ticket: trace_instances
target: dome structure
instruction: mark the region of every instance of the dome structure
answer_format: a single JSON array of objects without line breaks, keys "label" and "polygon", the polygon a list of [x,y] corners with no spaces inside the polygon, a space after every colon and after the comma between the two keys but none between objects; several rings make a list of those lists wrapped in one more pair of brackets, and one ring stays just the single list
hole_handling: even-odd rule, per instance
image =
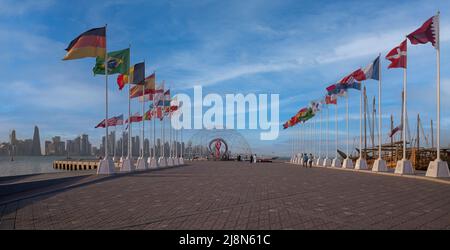
[{"label": "dome structure", "polygon": [[193,135],[188,141],[186,148],[186,153],[189,158],[195,159],[224,160],[235,159],[239,155],[244,159],[250,156],[252,153],[249,143],[241,134],[235,130],[227,129],[202,129],[193,134]]}]

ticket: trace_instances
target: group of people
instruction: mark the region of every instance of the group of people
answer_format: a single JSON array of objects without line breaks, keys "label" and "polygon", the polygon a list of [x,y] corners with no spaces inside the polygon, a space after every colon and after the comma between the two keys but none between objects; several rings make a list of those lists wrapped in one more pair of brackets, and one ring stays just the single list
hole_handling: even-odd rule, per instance
[{"label": "group of people", "polygon": [[302,152],[301,157],[303,160],[303,167],[308,167],[308,165],[311,169],[313,162],[314,158],[312,154],[310,152],[309,156],[307,153],[303,153]]},{"label": "group of people", "polygon": [[[250,154],[250,163],[257,163],[257,159],[256,154],[252,154],[251,156]],[[242,161],[242,159],[241,155],[238,155],[237,157],[237,161]]]}]

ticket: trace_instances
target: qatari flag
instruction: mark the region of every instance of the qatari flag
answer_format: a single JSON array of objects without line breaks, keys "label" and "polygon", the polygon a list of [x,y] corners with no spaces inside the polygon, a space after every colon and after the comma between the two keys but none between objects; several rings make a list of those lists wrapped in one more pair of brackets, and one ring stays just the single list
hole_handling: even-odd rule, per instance
[{"label": "qatari flag", "polygon": [[408,35],[407,37],[413,45],[420,44],[425,44],[429,42],[431,42],[433,46],[437,49],[439,48],[439,14],[434,16],[429,19],[419,28],[415,31]]}]

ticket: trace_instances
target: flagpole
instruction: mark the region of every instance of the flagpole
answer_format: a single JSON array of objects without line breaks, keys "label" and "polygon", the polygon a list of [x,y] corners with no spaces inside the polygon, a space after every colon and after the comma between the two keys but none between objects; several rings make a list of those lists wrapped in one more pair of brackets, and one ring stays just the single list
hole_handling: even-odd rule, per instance
[{"label": "flagpole", "polygon": [[338,158],[338,132],[339,134],[338,127],[338,103],[336,103],[335,110],[335,132],[336,132],[335,136],[335,140],[336,152],[335,151],[336,161]]},{"label": "flagpole", "polygon": [[363,114],[363,110],[362,112],[363,106],[363,97],[365,96],[365,92],[363,94],[363,90],[365,91],[364,82],[365,81],[361,81],[360,83],[361,87],[360,94],[360,124],[359,149],[359,157],[356,163],[355,169],[361,170],[365,170],[367,169],[367,165],[363,151],[362,146],[363,135],[362,131],[363,123],[362,125]]},{"label": "flagpole", "polygon": [[[141,154],[142,159],[144,159],[144,145],[145,121],[144,117],[145,115],[145,103],[143,99],[142,106],[142,140],[141,138],[142,144],[142,149]],[[142,95],[144,99],[145,96],[145,90],[146,84],[144,79],[144,81],[142,91]],[[144,66],[145,64],[145,59],[144,61]],[[144,76],[145,78],[145,75]]]},{"label": "flagpole", "polygon": [[[412,165],[410,160],[407,160],[406,149],[406,139],[407,117],[407,57],[406,60],[405,66],[403,72],[403,86],[404,90],[403,107],[402,114],[403,112],[402,123],[403,147],[403,156],[401,160],[397,162],[396,168],[394,173],[399,174],[414,174],[414,169]],[[407,38],[405,41],[406,42]]]},{"label": "flagpole", "polygon": [[[109,157],[109,153],[108,146],[109,146],[108,141],[108,64],[107,39],[105,39],[105,85],[105,160]],[[106,36],[106,31],[107,25],[105,25],[105,38]]]},{"label": "flagpole", "polygon": [[329,157],[329,105],[326,106],[327,110],[327,124],[326,141],[326,161],[328,161]]},{"label": "flagpole", "polygon": [[121,152],[121,157],[123,160],[124,154],[124,137],[123,135],[124,131],[123,122],[122,124],[122,137],[121,141],[122,141],[121,149],[122,147]]},{"label": "flagpole", "polygon": [[156,127],[155,112],[154,113],[155,109],[155,104],[153,104],[152,116],[153,120],[153,157],[155,160],[156,163]]},{"label": "flagpole", "polygon": [[379,160],[382,160],[382,118],[381,99],[381,83],[382,85],[381,71],[382,67],[381,66],[381,54],[380,52],[379,57],[380,59],[378,63],[379,63],[378,72],[379,79],[378,92],[378,108],[379,122],[378,120],[379,126],[379,134],[378,139],[379,147],[378,152],[379,150]]},{"label": "flagpole", "polygon": [[360,96],[360,128],[359,145],[359,159],[361,159],[363,158],[362,147],[362,115],[363,97],[363,90],[362,92],[363,86],[363,81],[362,80],[360,84],[362,85],[361,87]]},{"label": "flagpole", "polygon": [[351,157],[350,159],[349,150],[349,103],[348,90],[346,93],[346,124],[347,130],[346,141],[347,139],[346,146],[347,156],[345,160],[344,158],[343,166],[341,167],[351,169],[353,168],[353,163]]},{"label": "flagpole", "polygon": [[321,149],[322,151],[322,139],[323,139],[322,135],[323,131],[322,128],[323,118],[323,114],[322,110],[318,111],[320,112],[320,121],[319,126],[320,124],[319,137],[319,160],[318,165],[322,165],[319,163],[321,163],[320,161],[322,154]]},{"label": "flagpole", "polygon": [[346,140],[347,140],[346,145],[347,143],[346,147],[347,159],[349,158],[349,107],[348,98],[349,100],[348,96],[348,92],[347,90],[346,97],[346,127],[347,131]]},{"label": "flagpole", "polygon": [[106,36],[107,38],[106,32],[107,34],[107,25],[105,25],[105,60],[104,64],[105,72],[105,136],[105,154],[104,159],[99,162],[99,166],[97,168],[97,174],[114,174],[115,168],[114,163],[110,157],[109,158],[108,141],[108,87],[108,54]]},{"label": "flagpole", "polygon": [[[128,69],[128,151],[127,153],[128,157],[130,160],[131,162],[132,156],[132,145],[131,141],[132,135],[132,131],[131,112],[131,99],[130,95],[131,87],[131,77],[130,66]],[[129,46],[130,50],[130,55],[131,53],[131,43]],[[131,64],[131,54],[129,60]]]},{"label": "flagpole", "polygon": [[430,162],[425,176],[434,177],[450,177],[450,172],[446,161],[441,161],[440,156],[440,13],[438,10],[437,14],[437,18],[436,44],[436,61],[437,69],[436,74],[437,72],[436,80],[437,110],[437,125],[436,150],[437,156],[435,161]]},{"label": "flagpole", "polygon": [[382,69],[381,64],[381,53],[379,54],[378,67],[378,82],[379,80],[378,87],[378,128],[379,126],[378,135],[378,156],[377,161],[376,159],[372,168],[372,171],[377,172],[387,172],[388,170],[386,164],[386,163],[382,158],[382,119],[381,98],[381,88],[382,84],[381,69]]},{"label": "flagpole", "polygon": [[406,86],[407,76],[407,70],[408,69],[404,68],[403,77],[404,99],[403,97],[403,128],[402,132],[403,136],[403,160],[406,160],[406,113],[407,107],[406,109],[407,101],[407,90]]},{"label": "flagpole", "polygon": [[436,116],[437,122],[437,135],[436,142],[437,142],[436,146],[437,156],[436,161],[439,162],[440,160],[440,14],[439,10],[437,14],[438,20],[438,25],[436,37],[436,45],[437,43],[436,50],[436,58],[437,72],[436,85],[437,85],[436,89],[437,101],[437,118]]}]

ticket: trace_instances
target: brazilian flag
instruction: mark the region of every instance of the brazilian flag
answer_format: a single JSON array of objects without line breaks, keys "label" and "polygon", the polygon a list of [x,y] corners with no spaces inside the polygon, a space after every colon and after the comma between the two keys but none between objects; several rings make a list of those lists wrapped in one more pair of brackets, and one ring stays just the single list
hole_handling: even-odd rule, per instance
[{"label": "brazilian flag", "polygon": [[[121,74],[128,74],[128,70],[130,66],[130,49],[128,48],[126,49],[117,51],[109,52],[107,58],[108,56],[108,75],[120,73]],[[105,65],[104,58],[98,57],[96,59],[96,63],[93,69],[93,71],[94,75],[99,74],[105,74]]]}]

